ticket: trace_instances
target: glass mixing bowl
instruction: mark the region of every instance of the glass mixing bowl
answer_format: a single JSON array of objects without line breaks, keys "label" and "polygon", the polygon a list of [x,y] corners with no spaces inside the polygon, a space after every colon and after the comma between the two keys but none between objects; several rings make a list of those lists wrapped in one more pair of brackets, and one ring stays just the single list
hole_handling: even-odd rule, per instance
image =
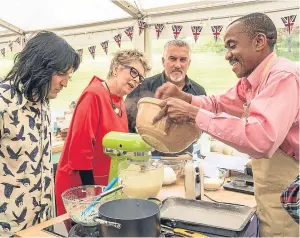
[{"label": "glass mixing bowl", "polygon": [[164,176],[164,170],[163,163],[157,160],[133,160],[127,159],[129,160],[124,161],[119,164],[119,184],[124,184],[125,186],[122,191],[124,194],[130,198],[138,198],[145,199],[151,197],[156,197],[162,187]]},{"label": "glass mixing bowl", "polygon": [[94,217],[98,216],[98,210],[99,206],[105,202],[115,199],[117,192],[106,196],[102,198],[96,204],[90,213],[82,216],[82,212],[91,204],[98,198],[105,188],[105,186],[95,185],[83,185],[85,186],[80,186],[68,189],[62,193],[62,199],[66,210],[72,220],[77,223],[86,226],[94,226],[98,224],[94,221]]}]

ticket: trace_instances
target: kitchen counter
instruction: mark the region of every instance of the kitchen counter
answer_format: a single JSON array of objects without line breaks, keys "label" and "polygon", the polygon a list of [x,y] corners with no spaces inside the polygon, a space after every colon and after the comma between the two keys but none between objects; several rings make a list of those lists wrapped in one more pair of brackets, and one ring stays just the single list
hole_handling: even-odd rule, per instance
[{"label": "kitchen counter", "polygon": [[55,141],[52,145],[52,153],[57,153],[62,151],[64,144],[65,141],[61,140],[59,141]]},{"label": "kitchen counter", "polygon": [[[245,205],[252,207],[256,206],[256,204],[254,196],[240,193],[233,192],[222,189],[216,191],[205,191],[205,194],[211,198],[219,202],[224,202],[235,203]],[[59,216],[52,219],[39,224],[16,233],[15,236],[22,237],[55,237],[55,236],[43,231],[42,229],[51,225],[59,223],[69,218],[68,213],[63,215]],[[164,186],[160,192],[157,197],[162,200],[168,197],[174,196],[177,197],[184,197],[184,182],[182,178],[176,184],[168,186]],[[204,197],[204,200],[209,200],[208,198]]]}]

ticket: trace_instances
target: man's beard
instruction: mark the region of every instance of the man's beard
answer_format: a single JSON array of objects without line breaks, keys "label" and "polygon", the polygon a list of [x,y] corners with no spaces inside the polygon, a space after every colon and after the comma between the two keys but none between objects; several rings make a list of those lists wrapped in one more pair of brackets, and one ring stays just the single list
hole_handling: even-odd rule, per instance
[{"label": "man's beard", "polygon": [[185,77],[183,76],[185,75],[177,76],[170,75],[170,80],[177,83],[183,80],[184,80]]}]

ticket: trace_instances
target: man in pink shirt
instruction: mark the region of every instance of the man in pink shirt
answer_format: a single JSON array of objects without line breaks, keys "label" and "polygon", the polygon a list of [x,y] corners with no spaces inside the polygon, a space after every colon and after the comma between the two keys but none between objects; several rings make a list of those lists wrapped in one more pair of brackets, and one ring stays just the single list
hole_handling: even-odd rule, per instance
[{"label": "man in pink shirt", "polygon": [[221,141],[253,157],[252,166],[254,177],[255,196],[260,223],[260,232],[262,236],[299,236],[299,227],[282,207],[280,201],[280,196],[283,191],[296,177],[299,173],[299,66],[285,58],[277,57],[273,51],[277,38],[277,33],[275,25],[267,15],[260,13],[253,13],[238,19],[230,24],[225,32],[224,41],[227,50],[225,58],[228,60],[239,80],[236,86],[228,90],[225,94],[218,96],[192,96],[180,91],[168,82],[156,90],[156,98],[165,99],[162,103],[162,110],[154,119],[154,123],[167,115],[166,132],[173,123],[196,123],[200,130],[204,131]]}]

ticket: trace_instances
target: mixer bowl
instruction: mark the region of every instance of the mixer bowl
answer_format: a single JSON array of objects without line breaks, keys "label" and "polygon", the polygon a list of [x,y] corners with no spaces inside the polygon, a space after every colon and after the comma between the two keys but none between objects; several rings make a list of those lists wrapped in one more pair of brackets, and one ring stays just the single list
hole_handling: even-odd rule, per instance
[{"label": "mixer bowl", "polygon": [[119,164],[119,183],[124,184],[125,186],[122,191],[127,197],[132,198],[137,198],[144,199],[152,197],[156,197],[162,187],[164,176],[164,171],[163,164],[157,160],[149,160],[142,161],[140,160],[128,160],[124,161]]},{"label": "mixer bowl", "polygon": [[162,119],[153,125],[152,121],[155,116],[160,112],[161,108],[159,104],[161,100],[153,98],[146,97],[139,100],[138,105],[138,111],[136,119],[136,128],[138,132],[144,141],[150,145],[158,151],[165,153],[177,153],[182,151],[192,144],[192,143],[200,138],[201,132],[195,125],[191,123],[179,124],[173,124],[170,129],[168,134],[166,136],[164,132],[166,121],[166,117]]},{"label": "mixer bowl", "polygon": [[83,185],[85,186],[80,186],[68,189],[62,193],[62,199],[66,210],[72,220],[77,223],[86,226],[94,226],[98,224],[98,223],[94,221],[94,217],[98,216],[98,210],[101,204],[102,204],[115,198],[116,194],[114,193],[110,195],[105,196],[98,202],[96,204],[90,214],[82,215],[82,212],[91,204],[95,201],[105,188],[104,186],[96,185]]}]

